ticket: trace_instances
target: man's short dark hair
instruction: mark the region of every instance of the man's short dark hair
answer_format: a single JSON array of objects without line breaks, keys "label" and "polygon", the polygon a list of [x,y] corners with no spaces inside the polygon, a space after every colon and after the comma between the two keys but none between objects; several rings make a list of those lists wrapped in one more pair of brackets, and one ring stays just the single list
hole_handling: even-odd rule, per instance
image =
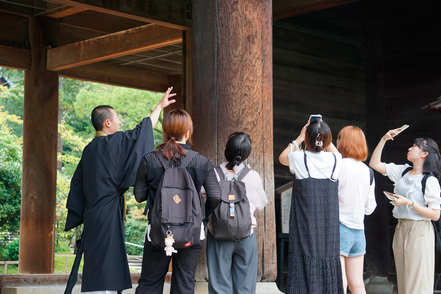
[{"label": "man's short dark hair", "polygon": [[107,119],[112,120],[113,118],[113,113],[109,110],[114,109],[110,106],[106,105],[101,105],[94,108],[91,115],[91,120],[94,127],[96,131],[102,131],[104,122]]}]

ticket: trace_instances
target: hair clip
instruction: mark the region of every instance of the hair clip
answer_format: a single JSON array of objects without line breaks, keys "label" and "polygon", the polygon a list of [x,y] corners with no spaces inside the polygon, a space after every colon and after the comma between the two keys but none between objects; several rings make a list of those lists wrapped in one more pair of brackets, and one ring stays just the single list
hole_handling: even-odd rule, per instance
[{"label": "hair clip", "polygon": [[318,140],[320,136],[320,133],[318,133],[316,137],[316,140],[315,145],[318,147],[322,147],[323,145],[323,141],[320,141]]}]

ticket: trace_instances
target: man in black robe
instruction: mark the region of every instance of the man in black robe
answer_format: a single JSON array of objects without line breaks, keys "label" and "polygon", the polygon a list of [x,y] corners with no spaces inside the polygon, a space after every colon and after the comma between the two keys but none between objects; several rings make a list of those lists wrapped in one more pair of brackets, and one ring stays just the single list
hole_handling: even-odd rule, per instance
[{"label": "man in black robe", "polygon": [[153,129],[156,124],[162,109],[176,101],[168,99],[177,94],[170,94],[172,86],[165,93],[162,99],[153,112],[132,130],[123,132],[119,130],[120,122],[116,113],[110,106],[97,106],[92,113],[92,123],[96,130],[95,138],[84,148],[82,157],[73,176],[67,202],[68,214],[65,227],[65,232],[83,223],[84,229],[76,260],[65,293],[70,293],[75,283],[81,254],[84,250],[84,261],[82,283],[82,292],[105,291],[105,290],[119,292],[132,287],[126,252],[124,228],[124,194],[130,186],[134,185],[137,169],[143,156],[154,149]]}]

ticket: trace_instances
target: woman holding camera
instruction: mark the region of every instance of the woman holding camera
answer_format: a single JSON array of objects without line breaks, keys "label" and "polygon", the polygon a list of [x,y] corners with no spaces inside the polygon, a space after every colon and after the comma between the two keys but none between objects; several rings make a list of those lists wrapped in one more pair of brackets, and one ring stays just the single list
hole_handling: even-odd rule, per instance
[{"label": "woman holding camera", "polygon": [[[320,120],[309,123],[303,127],[299,135],[279,156],[280,163],[289,167],[294,174],[291,207],[290,219],[287,293],[292,294],[318,293],[339,294],[343,293],[342,277],[340,261],[338,185],[337,178],[341,165],[342,157],[333,144],[331,130],[325,122]],[[299,147],[304,140],[307,150],[302,152]]]},{"label": "woman holding camera", "polygon": [[[439,181],[441,173],[440,169],[441,163],[438,145],[431,138],[418,138],[408,150],[407,159],[412,163],[412,167],[407,164],[401,165],[381,162],[381,154],[386,142],[400,133],[401,127],[387,132],[381,139],[373,153],[369,165],[375,170],[389,177],[394,183],[394,197],[391,203],[394,207],[393,216],[398,219],[393,238],[393,248],[397,278],[398,294],[433,294],[435,262],[434,235],[433,225],[430,220],[438,220],[440,216],[440,206],[441,202]],[[426,179],[425,190],[422,185],[425,174],[433,174]]]}]

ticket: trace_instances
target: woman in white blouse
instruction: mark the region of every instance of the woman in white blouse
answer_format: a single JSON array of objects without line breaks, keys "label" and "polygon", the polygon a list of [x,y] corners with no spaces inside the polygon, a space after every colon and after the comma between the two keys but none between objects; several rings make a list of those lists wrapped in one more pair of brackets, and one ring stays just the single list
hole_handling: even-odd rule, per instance
[{"label": "woman in white blouse", "polygon": [[[393,163],[386,164],[381,161],[381,154],[386,142],[401,132],[401,128],[388,131],[381,139],[371,157],[370,166],[377,171],[389,177],[394,183],[394,200],[390,202],[394,207],[393,214],[398,220],[393,239],[393,248],[397,278],[398,294],[429,294],[433,294],[435,260],[434,237],[434,230],[430,220],[438,220],[440,216],[440,206],[441,202],[439,181],[440,175],[440,157],[438,145],[430,138],[416,139],[413,145],[408,149],[407,160],[411,162],[413,166],[409,172],[404,172],[409,165],[397,165]],[[422,192],[422,179],[426,173],[431,173],[435,176],[428,177],[426,182],[425,193]]]},{"label": "woman in white blouse", "polygon": [[338,175],[339,185],[338,191],[339,201],[340,241],[340,256],[342,268],[343,286],[345,294],[348,286],[352,294],[366,294],[363,278],[363,270],[364,256],[366,252],[366,242],[364,230],[364,214],[368,215],[372,213],[376,207],[375,192],[374,194],[375,184],[373,177],[373,170],[370,171],[368,166],[362,162],[366,160],[368,154],[368,150],[364,133],[360,128],[353,126],[347,126],[340,131],[337,140],[337,148],[343,157],[341,169]]}]

